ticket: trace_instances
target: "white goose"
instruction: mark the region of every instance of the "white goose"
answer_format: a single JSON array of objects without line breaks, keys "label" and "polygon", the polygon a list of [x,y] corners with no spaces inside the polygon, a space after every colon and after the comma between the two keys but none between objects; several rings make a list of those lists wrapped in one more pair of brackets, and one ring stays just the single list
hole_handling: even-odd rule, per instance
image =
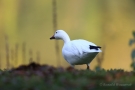
[{"label": "white goose", "polygon": [[65,31],[61,30],[57,30],[55,33],[50,39],[55,39],[59,40],[60,39],[64,41],[64,45],[62,49],[62,53],[65,60],[73,67],[75,66],[73,65],[78,65],[85,64],[87,65],[87,69],[89,69],[89,65],[90,63],[100,51],[102,50],[98,49],[102,47],[96,45],[93,43],[82,39],[74,40],[70,41],[70,39],[68,35]]}]

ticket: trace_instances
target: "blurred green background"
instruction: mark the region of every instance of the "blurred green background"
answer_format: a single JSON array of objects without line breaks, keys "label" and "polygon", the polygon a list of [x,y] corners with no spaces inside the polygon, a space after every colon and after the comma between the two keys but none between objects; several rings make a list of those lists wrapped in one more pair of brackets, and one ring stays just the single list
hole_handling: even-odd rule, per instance
[{"label": "blurred green background", "polygon": [[[131,70],[130,63],[131,65],[131,50],[135,46],[129,47],[128,42],[132,36],[131,32],[135,29],[135,0],[56,0],[57,14],[57,29],[62,29],[66,31],[69,35],[71,39],[85,39],[92,42],[102,47],[106,46],[105,47],[104,54],[104,59],[102,64],[102,68],[108,69],[115,68],[119,68],[127,70]],[[9,60],[10,66],[17,66],[21,64],[28,64],[31,57],[32,61],[39,62],[42,64],[47,64],[57,66],[57,55],[55,49],[55,41],[50,41],[50,37],[54,34],[53,25],[53,9],[52,0],[0,0],[0,67],[3,69],[7,67],[7,60]],[[63,45],[63,41],[59,41],[60,55],[59,54],[60,60],[60,66],[65,67],[69,66],[62,56],[61,51]],[[97,64],[96,58],[89,64],[92,70]],[[82,69],[86,68],[86,65],[80,65],[76,68],[82,68]]]}]

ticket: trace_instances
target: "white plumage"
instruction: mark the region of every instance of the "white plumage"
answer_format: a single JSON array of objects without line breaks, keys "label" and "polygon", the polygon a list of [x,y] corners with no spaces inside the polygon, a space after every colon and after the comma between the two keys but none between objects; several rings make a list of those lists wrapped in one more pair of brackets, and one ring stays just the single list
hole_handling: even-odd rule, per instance
[{"label": "white plumage", "polygon": [[64,41],[64,45],[62,49],[62,54],[66,61],[72,66],[76,65],[87,64],[87,69],[89,69],[89,65],[90,63],[95,57],[99,52],[100,52],[102,51],[98,48],[102,48],[98,46],[93,43],[82,39],[74,40],[70,41],[70,39],[68,35],[65,31],[61,30],[57,30],[55,33],[50,39],[62,39]]}]

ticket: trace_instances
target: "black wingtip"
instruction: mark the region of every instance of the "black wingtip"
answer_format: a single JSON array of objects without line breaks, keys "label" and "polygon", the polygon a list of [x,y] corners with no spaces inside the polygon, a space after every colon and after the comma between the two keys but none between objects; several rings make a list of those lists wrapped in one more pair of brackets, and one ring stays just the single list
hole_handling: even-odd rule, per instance
[{"label": "black wingtip", "polygon": [[98,46],[95,46],[89,45],[90,47],[88,48],[97,50],[102,47]]},{"label": "black wingtip", "polygon": [[102,48],[99,46],[97,46],[97,48]]}]

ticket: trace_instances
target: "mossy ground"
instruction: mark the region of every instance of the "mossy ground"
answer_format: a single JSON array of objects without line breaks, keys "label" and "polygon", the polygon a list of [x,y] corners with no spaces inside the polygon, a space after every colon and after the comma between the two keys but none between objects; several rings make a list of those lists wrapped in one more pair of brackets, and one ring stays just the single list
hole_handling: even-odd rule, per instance
[{"label": "mossy ground", "polygon": [[74,69],[70,67],[66,68],[59,67],[57,68],[47,65],[41,65],[34,63],[32,63],[28,65],[23,65],[17,68],[16,68],[9,70],[1,70],[0,73],[0,90],[135,90],[135,73],[134,71],[128,72],[125,71],[120,69],[110,70],[100,70],[96,71],[86,70],[80,70]]}]

